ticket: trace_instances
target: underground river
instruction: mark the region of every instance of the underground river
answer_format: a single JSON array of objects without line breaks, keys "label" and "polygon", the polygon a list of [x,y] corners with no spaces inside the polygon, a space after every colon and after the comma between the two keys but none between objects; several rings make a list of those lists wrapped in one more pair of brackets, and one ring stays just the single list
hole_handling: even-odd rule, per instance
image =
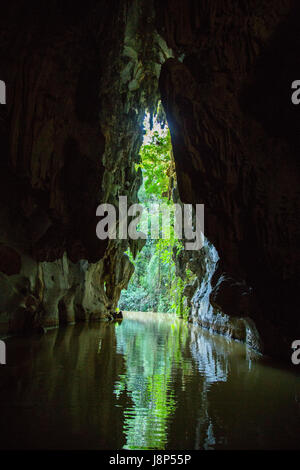
[{"label": "underground river", "polygon": [[295,370],[284,369],[250,351],[243,345],[220,336],[213,335],[168,315],[143,313],[127,313],[122,323],[104,323],[81,324],[48,331],[44,336],[6,339],[7,364],[0,367],[0,405],[1,449],[222,449],[274,449],[299,448],[300,410],[300,379]]}]

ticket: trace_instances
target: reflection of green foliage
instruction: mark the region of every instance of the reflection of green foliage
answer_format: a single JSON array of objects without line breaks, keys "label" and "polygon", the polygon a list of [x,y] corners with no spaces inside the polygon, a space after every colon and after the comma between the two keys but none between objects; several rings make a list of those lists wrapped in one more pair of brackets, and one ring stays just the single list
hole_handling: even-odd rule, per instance
[{"label": "reflection of green foliage", "polygon": [[129,395],[133,405],[125,410],[124,432],[126,436],[126,449],[164,449],[168,439],[168,424],[177,407],[176,394],[171,386],[173,365],[182,371],[182,380],[192,373],[192,364],[184,358],[182,352],[185,347],[188,335],[188,326],[178,320],[174,320],[172,324],[151,320],[148,324],[136,322],[123,322],[116,332],[117,344],[118,351],[122,352],[126,359],[126,374],[120,375],[119,380],[115,385],[115,395],[119,398],[121,394],[125,393]]}]

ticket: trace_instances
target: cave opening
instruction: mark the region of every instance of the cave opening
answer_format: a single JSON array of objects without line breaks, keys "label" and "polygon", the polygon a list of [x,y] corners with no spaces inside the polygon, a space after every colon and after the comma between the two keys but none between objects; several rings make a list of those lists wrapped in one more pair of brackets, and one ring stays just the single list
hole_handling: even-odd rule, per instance
[{"label": "cave opening", "polygon": [[[84,3],[11,0],[1,12],[0,45],[0,218],[0,405],[1,449],[106,450],[299,449],[300,405],[300,328],[298,310],[299,236],[299,103],[295,100],[300,41],[296,0],[253,1],[137,0],[89,0]],[[203,248],[187,249],[187,238],[176,239],[173,227],[175,205],[194,207],[205,204],[205,234]],[[135,217],[127,210],[141,203],[148,217],[133,225],[147,236],[140,239],[127,234]],[[104,205],[113,216],[110,232],[105,223]],[[157,453],[152,466],[162,463]]]},{"label": "cave opening", "polygon": [[147,312],[174,313],[181,317],[188,317],[187,305],[184,305],[184,280],[194,276],[190,269],[185,272],[185,279],[178,275],[176,267],[176,255],[182,248],[182,242],[176,236],[174,229],[174,201],[177,197],[176,172],[173,154],[170,131],[160,101],[154,118],[147,110],[143,124],[144,137],[140,152],[140,163],[136,164],[136,169],[142,172],[142,183],[138,192],[139,203],[145,208],[148,216],[140,225],[140,229],[148,233],[145,243],[141,250],[133,254],[129,248],[126,252],[134,266],[135,270],[126,290],[122,291],[119,302],[119,310]]}]

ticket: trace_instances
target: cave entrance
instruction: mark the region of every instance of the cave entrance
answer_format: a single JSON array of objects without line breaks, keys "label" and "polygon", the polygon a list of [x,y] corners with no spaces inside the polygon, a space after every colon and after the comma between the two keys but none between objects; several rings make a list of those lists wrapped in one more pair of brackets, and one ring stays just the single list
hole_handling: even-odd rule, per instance
[{"label": "cave entrance", "polygon": [[[140,151],[141,160],[137,167],[142,170],[143,181],[138,194],[139,200],[150,216],[146,242],[141,251],[134,257],[129,248],[126,253],[135,267],[135,271],[129,283],[127,290],[122,291],[119,303],[120,310],[147,312],[175,313],[182,317],[187,316],[183,304],[183,296],[184,282],[176,273],[175,259],[176,253],[182,246],[181,241],[176,238],[174,232],[174,195],[176,195],[176,174],[169,128],[165,120],[160,121],[146,112],[144,123],[144,139]],[[169,211],[171,222],[167,227],[162,221],[165,208]],[[158,230],[158,236],[154,239],[151,224],[155,223]],[[164,233],[164,227],[169,233]]]}]

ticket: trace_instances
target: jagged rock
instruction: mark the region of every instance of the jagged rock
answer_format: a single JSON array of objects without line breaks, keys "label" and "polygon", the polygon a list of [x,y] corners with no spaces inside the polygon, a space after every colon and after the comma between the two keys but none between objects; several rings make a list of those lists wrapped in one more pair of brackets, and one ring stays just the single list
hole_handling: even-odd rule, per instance
[{"label": "jagged rock", "polygon": [[115,312],[114,318],[119,321],[122,321],[123,319],[123,315],[122,311],[119,311]]},{"label": "jagged rock", "polygon": [[300,69],[298,22],[300,10],[299,2],[293,0],[263,1],[250,0],[242,4],[234,1],[206,2],[168,0],[164,2],[155,1],[159,31],[175,55],[164,63],[160,78],[160,90],[170,129],[180,198],[183,203],[205,203],[205,235],[216,248],[220,257],[219,273],[227,273],[234,281],[218,287],[218,306],[236,316],[241,300],[233,283],[242,281],[253,290],[256,308],[248,311],[263,341],[265,351],[289,360],[291,343],[300,330],[298,310],[299,248],[299,171],[299,109],[291,104],[291,84]]},{"label": "jagged rock", "polygon": [[245,282],[239,282],[224,273],[221,274],[215,273],[212,282],[213,289],[210,295],[210,302],[215,309],[222,310],[224,314],[240,317],[247,316],[250,312],[254,315],[254,311],[252,289],[247,286]]},{"label": "jagged rock", "polygon": [[20,256],[13,248],[0,244],[0,271],[9,276],[19,273],[21,268],[21,258]]},{"label": "jagged rock", "polygon": [[[97,320],[104,318],[110,306],[116,310],[121,290],[126,288],[133,271],[133,265],[124,253],[128,247],[128,240],[99,240],[96,236],[96,206],[101,203],[118,204],[118,195],[127,196],[129,206],[137,200],[137,192],[141,183],[141,171],[136,172],[135,165],[139,160],[138,152],[143,138],[143,121],[146,106],[154,110],[158,100],[158,79],[161,61],[170,56],[165,43],[155,32],[153,6],[145,2],[134,1],[129,4],[116,0],[113,6],[104,1],[91,0],[86,5],[64,4],[55,0],[46,9],[41,3],[34,1],[27,5],[13,0],[0,17],[0,66],[1,78],[7,84],[7,105],[0,108],[0,144],[2,152],[0,166],[0,208],[1,222],[0,245],[0,322],[9,323],[11,331],[22,331],[78,321]],[[143,241],[130,241],[130,248],[134,255],[143,247]]]},{"label": "jagged rock", "polygon": [[[0,210],[1,222],[0,245],[0,321],[9,323],[14,331],[78,321],[97,320],[116,307],[121,290],[126,287],[134,268],[124,253],[128,247],[127,240],[98,240],[95,234],[97,204],[106,202],[117,205],[119,195],[127,195],[129,204],[136,202],[142,174],[135,169],[143,136],[142,126],[145,108],[154,111],[159,97],[158,84],[171,133],[180,199],[184,203],[205,203],[205,235],[220,255],[218,273],[229,277],[215,282],[211,298],[216,308],[209,316],[201,312],[200,301],[206,294],[212,268],[209,253],[183,254],[178,271],[183,278],[186,264],[197,275],[198,285],[191,301],[193,316],[196,311],[203,324],[228,331],[230,317],[240,338],[257,329],[266,352],[290,359],[290,343],[299,330],[298,299],[299,260],[299,130],[298,108],[290,103],[290,84],[299,69],[299,2],[289,0],[196,2],[189,0],[113,2],[90,0],[82,4],[54,1],[45,7],[42,2],[11,0],[0,14],[0,78],[6,82],[7,104],[0,107]],[[251,300],[246,302],[237,283],[252,287]],[[135,253],[142,246],[131,242],[131,250]]]}]

